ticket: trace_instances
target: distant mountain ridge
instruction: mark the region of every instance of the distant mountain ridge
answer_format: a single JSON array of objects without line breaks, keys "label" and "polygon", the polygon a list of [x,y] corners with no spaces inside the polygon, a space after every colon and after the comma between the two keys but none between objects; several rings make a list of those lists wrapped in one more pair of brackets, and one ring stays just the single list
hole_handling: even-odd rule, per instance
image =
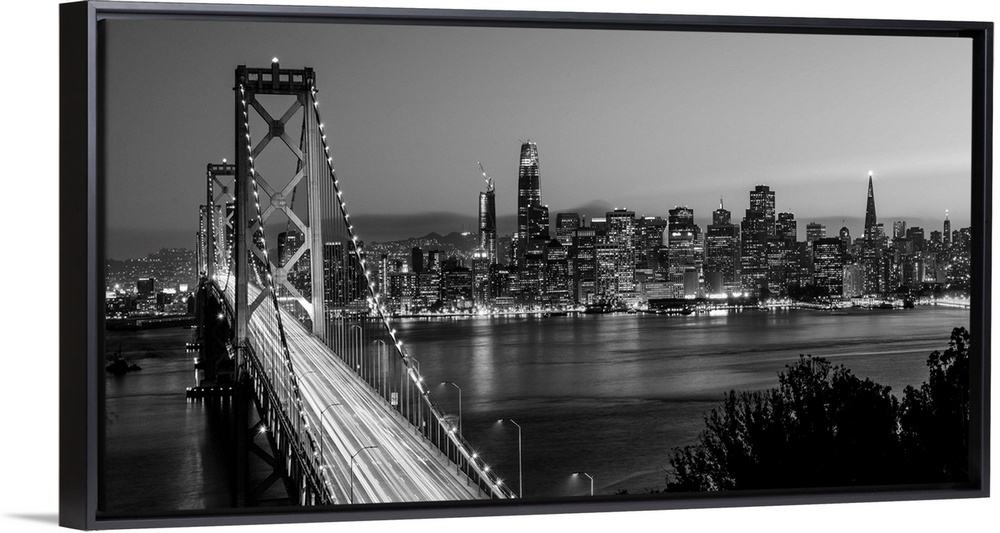
[{"label": "distant mountain ridge", "polygon": [[381,241],[380,244],[402,244],[417,245],[431,241],[435,241],[439,244],[445,246],[451,246],[460,249],[471,251],[476,245],[478,241],[476,233],[466,232],[459,232],[455,231],[445,235],[435,232],[431,232],[421,237],[413,237],[391,241]]}]

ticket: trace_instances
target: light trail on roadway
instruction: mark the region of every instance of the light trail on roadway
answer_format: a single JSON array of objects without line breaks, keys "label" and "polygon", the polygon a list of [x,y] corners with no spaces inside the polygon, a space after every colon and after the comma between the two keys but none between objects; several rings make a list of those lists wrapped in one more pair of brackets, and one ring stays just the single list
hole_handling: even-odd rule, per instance
[{"label": "light trail on roadway", "polygon": [[[337,503],[374,503],[481,499],[490,497],[452,461],[360,378],[317,337],[308,331],[285,310],[281,310],[281,320],[298,384],[304,412],[315,442],[311,448],[303,438],[303,448],[316,454],[320,477]],[[248,329],[259,345],[274,344],[279,337],[275,321],[265,315],[273,312],[273,305],[262,304],[251,316]],[[278,355],[257,353],[267,373],[285,372],[285,361],[265,361]],[[253,302],[261,290],[250,284],[247,300]],[[231,285],[225,290],[228,300],[235,301]],[[278,392],[283,388],[279,383],[273,383]]]}]

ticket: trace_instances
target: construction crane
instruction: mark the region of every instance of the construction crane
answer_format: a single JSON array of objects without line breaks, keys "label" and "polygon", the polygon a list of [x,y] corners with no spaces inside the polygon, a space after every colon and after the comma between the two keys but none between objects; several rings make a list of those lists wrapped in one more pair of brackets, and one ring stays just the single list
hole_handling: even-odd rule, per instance
[{"label": "construction crane", "polygon": [[478,163],[480,169],[484,179],[487,185],[487,192],[491,192],[495,190],[493,179],[486,174],[484,169],[481,163]]}]

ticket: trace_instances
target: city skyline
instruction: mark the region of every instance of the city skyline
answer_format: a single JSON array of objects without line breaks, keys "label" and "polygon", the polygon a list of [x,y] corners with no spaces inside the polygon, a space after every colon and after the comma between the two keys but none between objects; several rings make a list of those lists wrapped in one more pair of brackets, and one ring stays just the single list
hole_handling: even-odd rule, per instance
[{"label": "city skyline", "polygon": [[[384,232],[382,238],[366,239],[373,243],[395,242],[422,238],[433,233],[444,236],[454,233],[470,233],[476,236],[479,213],[475,212],[461,213],[440,213],[435,213],[389,216],[351,213],[353,217],[363,228],[389,226],[395,229],[395,235],[390,237]],[[556,215],[562,213],[577,213],[585,216],[587,223],[595,217],[601,217],[616,209],[629,209],[635,212],[637,218],[650,217],[667,218],[667,212],[678,207],[693,210],[695,225],[705,229],[712,223],[713,213],[723,206],[733,214],[735,224],[739,225],[737,214],[750,206],[748,202],[735,199],[731,202],[721,196],[714,208],[697,209],[687,204],[675,205],[656,213],[639,212],[626,206],[619,206],[606,201],[596,200],[573,209],[551,211],[549,224],[554,235]],[[833,235],[843,227],[847,227],[853,237],[863,236],[866,220],[864,215],[813,217],[795,211],[780,208],[780,200],[776,200],[775,213],[791,213],[799,223],[796,228],[796,240],[802,241],[807,239],[807,224],[814,223],[823,225],[829,235]],[[136,247],[128,253],[120,255],[107,255],[111,259],[130,259],[141,258],[162,248],[194,248],[193,236],[186,229],[175,235],[169,231],[142,235],[143,247]],[[900,217],[879,217],[879,221],[889,228],[896,222],[904,222],[906,226],[923,228],[928,238],[932,231],[942,231],[946,226],[956,230],[969,225],[956,223],[949,210],[945,208],[945,212],[939,220],[926,216]],[[496,237],[511,237],[517,234],[517,214],[512,213],[495,217]],[[872,178],[877,184],[877,176],[866,175],[865,180]],[[130,233],[141,233],[125,231],[118,234],[119,238]],[[377,236],[379,232],[375,230],[364,233]],[[268,232],[274,235],[279,233],[279,229]],[[480,191],[480,202],[484,191]],[[781,191],[776,191],[779,199]]]},{"label": "city skyline", "polygon": [[[108,110],[108,254],[115,258],[149,253],[137,245],[162,234],[161,246],[190,245],[196,229],[190,221],[201,200],[205,164],[232,157],[232,72],[237,63],[264,64],[276,55],[285,67],[316,67],[320,102],[329,121],[335,164],[362,238],[369,241],[394,239],[383,229],[406,222],[454,219],[456,226],[435,231],[476,230],[475,200],[483,188],[478,161],[496,182],[498,233],[507,234],[515,211],[518,139],[538,142],[545,199],[552,213],[625,207],[643,214],[664,216],[672,206],[691,206],[700,225],[705,225],[721,196],[735,213],[748,185],[767,184],[779,192],[777,210],[792,212],[802,221],[845,221],[854,235],[863,219],[856,183],[874,169],[876,191],[882,191],[881,218],[936,228],[948,209],[955,227],[969,226],[969,118],[967,46],[963,41],[910,38],[655,33],[650,35],[565,30],[426,28],[363,26],[308,27],[269,43],[241,43],[238,23],[219,25],[206,33],[198,22],[111,21],[123,43],[140,34],[148,47],[122,47],[112,38],[108,47],[109,87],[116,104]],[[190,71],[190,75],[146,87],[144,71],[164,68]],[[370,42],[371,63],[339,52],[345,43]],[[129,91],[141,91],[167,106],[123,101]],[[189,52],[210,34],[216,46],[199,48],[197,62]],[[300,38],[321,44],[301,54]],[[823,187],[823,202],[814,202],[817,187]]]}]

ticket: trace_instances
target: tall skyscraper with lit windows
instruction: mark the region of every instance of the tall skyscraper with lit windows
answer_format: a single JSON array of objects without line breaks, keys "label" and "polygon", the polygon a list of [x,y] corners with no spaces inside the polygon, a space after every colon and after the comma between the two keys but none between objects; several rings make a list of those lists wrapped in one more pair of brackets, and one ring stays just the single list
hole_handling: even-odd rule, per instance
[{"label": "tall skyscraper with lit windows", "polygon": [[532,223],[532,207],[541,207],[539,159],[537,145],[529,140],[521,144],[518,174],[517,226],[516,241],[513,252],[517,263],[523,267],[523,257],[529,240]]},{"label": "tall skyscraper with lit windows", "polygon": [[864,231],[860,253],[861,264],[864,277],[864,293],[869,294],[877,294],[883,290],[883,275],[881,265],[882,251],[882,232],[877,220],[873,186],[873,172],[869,170],[869,181]]},{"label": "tall skyscraper with lit windows", "polygon": [[725,209],[721,199],[719,208],[713,212],[713,223],[708,226],[705,242],[705,260],[703,269],[709,292],[718,293],[725,291],[734,291],[739,285],[738,273],[740,256],[739,239],[739,227],[731,223],[731,212]]},{"label": "tall skyscraper with lit windows", "polygon": [[775,235],[775,194],[767,185],[757,185],[750,193],[750,208],[746,210],[741,227],[741,259],[740,272],[743,289],[755,295],[760,295],[767,287],[768,264],[767,245],[768,240]]},{"label": "tall skyscraper with lit windows", "polygon": [[495,264],[497,261],[497,245],[496,212],[495,190],[492,183],[489,183],[486,191],[480,192],[479,199],[479,229],[478,242],[479,248],[484,252],[489,264]]},{"label": "tall skyscraper with lit windows", "polygon": [[615,249],[615,253],[612,270],[614,281],[604,283],[604,286],[612,289],[606,292],[607,295],[619,296],[625,293],[632,293],[635,289],[635,231],[636,227],[635,212],[624,208],[620,208],[606,214],[607,222],[606,243]]}]

